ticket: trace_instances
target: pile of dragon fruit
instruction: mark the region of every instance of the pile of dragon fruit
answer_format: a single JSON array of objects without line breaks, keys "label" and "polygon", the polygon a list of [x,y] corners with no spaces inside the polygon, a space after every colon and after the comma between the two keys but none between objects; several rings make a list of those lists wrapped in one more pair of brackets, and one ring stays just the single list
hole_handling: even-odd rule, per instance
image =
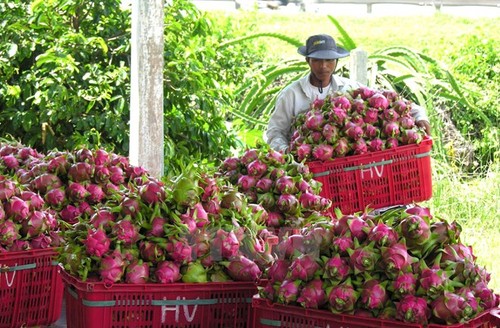
[{"label": "pile of dragon fruit", "polygon": [[345,92],[337,92],[327,96],[324,100],[316,100],[310,105],[310,109],[296,116],[292,123],[292,135],[289,149],[297,161],[323,161],[353,155],[357,155],[389,149],[404,145],[420,143],[425,135],[425,131],[415,125],[415,121],[411,115],[412,103],[404,98],[396,92],[391,90],[379,90],[366,87],[361,87]]},{"label": "pile of dragon fruit", "polygon": [[331,214],[328,210],[332,204],[331,200],[320,196],[322,184],[313,178],[308,166],[303,163],[296,162],[293,156],[276,151],[264,144],[259,144],[254,148],[246,149],[240,157],[229,157],[225,159],[219,168],[218,175],[227,180],[241,192],[246,195],[250,202],[261,205],[261,215],[264,220],[266,227],[276,230],[283,227],[300,227],[319,220],[323,220]]},{"label": "pile of dragon fruit", "polygon": [[381,214],[360,213],[345,215],[337,211],[335,221],[317,223],[296,233],[284,237],[276,247],[277,259],[266,271],[267,284],[259,288],[259,296],[272,302],[323,310],[338,314],[349,314],[426,325],[431,323],[448,325],[469,321],[483,311],[498,306],[500,296],[487,286],[491,275],[477,263],[471,247],[464,245],[460,239],[461,227],[456,223],[433,217],[429,209],[415,204],[414,206],[389,210]]},{"label": "pile of dragon fruit", "polygon": [[58,251],[58,259],[67,272],[83,280],[103,281],[107,284],[120,283],[156,283],[226,281],[256,281],[272,260],[270,249],[266,241],[267,234],[257,206],[248,202],[247,197],[225,181],[191,166],[173,180],[161,181],[149,175],[145,169],[131,165],[127,158],[101,149],[96,150],[54,151],[47,154],[40,154],[28,147],[10,144],[0,144],[0,252],[53,247]]}]

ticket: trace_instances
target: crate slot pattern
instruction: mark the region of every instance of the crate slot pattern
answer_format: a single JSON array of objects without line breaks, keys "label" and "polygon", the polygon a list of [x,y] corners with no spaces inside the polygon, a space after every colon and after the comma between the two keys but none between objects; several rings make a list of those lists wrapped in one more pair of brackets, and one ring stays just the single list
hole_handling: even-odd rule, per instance
[{"label": "crate slot pattern", "polygon": [[257,285],[252,282],[196,283],[183,283],[163,284],[153,283],[132,285],[123,283],[107,286],[100,282],[84,282],[63,271],[62,275],[65,286],[67,322],[69,327],[118,328],[132,327],[141,328],[151,327],[172,328],[201,328],[205,327],[224,328],[246,328],[248,320],[252,310],[251,305],[252,298],[257,292]]},{"label": "crate slot pattern", "polygon": [[366,208],[377,209],[389,206],[410,204],[427,200],[432,197],[432,184],[431,157],[432,139],[426,138],[419,144],[407,145],[392,149],[360,155],[350,156],[322,162],[316,161],[307,163],[315,179],[323,184],[320,195],[331,200],[332,204],[331,211],[338,207],[343,213],[350,214],[365,210]]},{"label": "crate slot pattern", "polygon": [[17,328],[23,326],[34,326],[51,324],[59,318],[61,311],[63,292],[63,284],[59,272],[59,268],[55,260],[56,254],[55,250],[51,248],[25,251],[0,253],[0,328],[8,327]]}]

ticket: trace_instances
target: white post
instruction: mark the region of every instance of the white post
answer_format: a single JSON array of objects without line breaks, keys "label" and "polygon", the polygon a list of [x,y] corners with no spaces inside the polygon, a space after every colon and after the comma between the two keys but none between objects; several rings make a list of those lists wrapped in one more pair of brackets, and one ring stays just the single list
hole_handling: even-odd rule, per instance
[{"label": "white post", "polygon": [[131,164],[144,167],[150,174],[159,178],[163,175],[164,162],[163,85],[164,51],[164,0],[136,0],[132,2],[131,59],[131,88],[130,111],[130,136],[129,159]]},{"label": "white post", "polygon": [[350,78],[364,85],[367,85],[367,61],[368,59],[367,52],[361,49],[355,49],[351,51],[350,58]]}]

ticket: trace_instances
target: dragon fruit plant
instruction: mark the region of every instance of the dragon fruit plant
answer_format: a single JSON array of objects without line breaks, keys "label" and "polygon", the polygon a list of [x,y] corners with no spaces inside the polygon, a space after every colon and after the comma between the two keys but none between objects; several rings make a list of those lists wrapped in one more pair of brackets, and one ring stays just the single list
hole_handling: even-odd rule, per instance
[{"label": "dragon fruit plant", "polygon": [[290,146],[290,152],[298,162],[323,161],[345,156],[360,155],[370,152],[393,148],[404,145],[420,143],[425,136],[425,132],[416,126],[413,118],[410,114],[412,103],[393,91],[372,89],[364,86],[357,89],[345,92],[338,92],[328,96],[325,100],[312,102],[309,110],[295,117],[291,127],[293,131]]},{"label": "dragon fruit plant", "polygon": [[259,144],[254,148],[248,148],[238,157],[230,157],[225,159],[218,169],[218,175],[236,187],[238,191],[246,195],[250,202],[262,205],[262,216],[266,218],[265,225],[276,230],[282,227],[300,227],[310,222],[317,221],[330,220],[324,216],[330,216],[328,210],[331,205],[331,200],[320,196],[321,185],[318,181],[314,180],[308,166],[303,163],[297,163],[291,155],[275,151],[265,144]]},{"label": "dragon fruit plant", "polygon": [[491,278],[486,269],[478,265],[471,248],[464,245],[460,239],[460,227],[454,222],[449,224],[445,219],[433,217],[429,209],[414,203],[411,207],[392,209],[381,214],[362,212],[346,215],[337,210],[331,221],[313,223],[303,227],[292,234],[284,235],[274,249],[276,258],[263,274],[267,282],[258,289],[259,296],[267,301],[322,310],[336,314],[350,314],[395,321],[393,326],[398,326],[398,321],[421,325],[462,323],[472,319],[480,313],[499,305],[499,296],[487,286]]}]

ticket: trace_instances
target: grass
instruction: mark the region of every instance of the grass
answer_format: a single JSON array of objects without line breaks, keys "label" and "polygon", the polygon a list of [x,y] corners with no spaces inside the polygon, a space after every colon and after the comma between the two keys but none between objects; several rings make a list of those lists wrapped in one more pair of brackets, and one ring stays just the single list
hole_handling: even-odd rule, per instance
[{"label": "grass", "polygon": [[[460,172],[435,161],[433,167],[433,198],[423,204],[429,206],[433,214],[451,221],[457,221],[462,227],[461,239],[464,244],[472,246],[478,264],[485,267],[491,274],[491,282],[488,286],[500,294],[500,166],[493,168],[485,178],[477,177],[462,179]],[[406,16],[402,17],[372,16],[363,14],[335,17],[358,46],[369,52],[391,46],[404,46],[426,54],[445,65],[454,65],[449,60],[449,54],[458,51],[462,46],[463,41],[470,35],[476,35],[483,39],[490,39],[500,42],[500,35],[497,31],[498,18],[481,17],[477,18],[467,18],[438,14],[427,16]],[[221,13],[214,12],[220,22],[222,17],[230,18],[234,27],[240,30],[241,34],[251,34],[264,32],[281,34],[304,41],[310,34],[327,33],[337,37],[338,32],[325,13],[321,14],[308,13],[242,12]],[[265,39],[260,41],[268,50],[268,55],[271,60],[283,60],[299,58],[295,48],[291,48],[289,44],[275,39]]]}]

